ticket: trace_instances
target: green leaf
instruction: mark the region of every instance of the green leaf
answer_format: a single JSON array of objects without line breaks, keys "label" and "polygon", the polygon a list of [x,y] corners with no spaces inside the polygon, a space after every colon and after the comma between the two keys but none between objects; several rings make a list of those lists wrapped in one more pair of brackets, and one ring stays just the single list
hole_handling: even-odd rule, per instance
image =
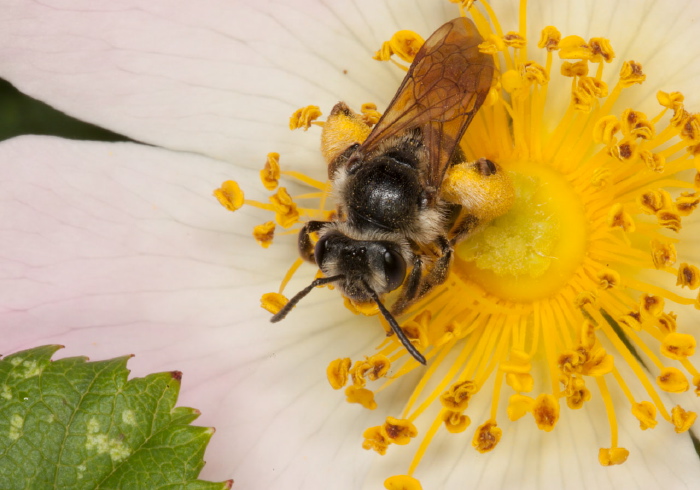
[{"label": "green leaf", "polygon": [[62,346],[50,345],[16,353],[0,360],[0,486],[3,490],[26,489],[169,489],[214,490],[231,488],[232,481],[217,483],[196,480],[204,464],[203,454],[214,429],[188,425],[200,415],[197,410],[181,407],[175,408],[180,386],[180,372],[159,373],[129,380],[126,365],[130,356],[89,363],[84,356],[51,361],[51,357]]}]

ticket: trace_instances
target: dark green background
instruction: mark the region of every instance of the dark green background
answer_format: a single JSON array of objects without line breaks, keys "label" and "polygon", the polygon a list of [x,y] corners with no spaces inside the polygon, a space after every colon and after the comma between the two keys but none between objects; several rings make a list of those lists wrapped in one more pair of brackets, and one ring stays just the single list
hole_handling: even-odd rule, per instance
[{"label": "dark green background", "polygon": [[70,117],[63,113],[52,108],[46,104],[23,94],[8,82],[0,78],[0,141],[24,134],[51,135],[73,139],[107,141],[130,141],[126,137]]}]

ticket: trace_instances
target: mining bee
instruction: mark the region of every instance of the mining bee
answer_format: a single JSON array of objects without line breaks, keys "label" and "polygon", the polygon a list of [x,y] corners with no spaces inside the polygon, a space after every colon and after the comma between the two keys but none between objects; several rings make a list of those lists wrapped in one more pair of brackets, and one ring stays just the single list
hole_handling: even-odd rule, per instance
[{"label": "mining bee", "polygon": [[[425,365],[425,358],[409,340],[394,318],[408,306],[446,280],[453,258],[453,247],[478,227],[509,210],[514,198],[514,189],[506,173],[496,163],[484,158],[468,163],[459,142],[490,90],[495,72],[493,56],[479,52],[478,45],[484,41],[472,21],[461,17],[445,24],[429,37],[417,54],[394,98],[376,126],[371,128],[342,101],[336,105],[325,123],[322,135],[322,151],[328,163],[328,174],[337,203],[332,221],[308,221],[301,230],[297,240],[301,257],[316,264],[323,274],[291,299],[270,321],[281,321],[296,304],[315,287],[333,283],[344,296],[357,303],[374,302],[403,345],[414,358]],[[389,309],[383,304],[382,296],[399,288],[398,296]]]}]

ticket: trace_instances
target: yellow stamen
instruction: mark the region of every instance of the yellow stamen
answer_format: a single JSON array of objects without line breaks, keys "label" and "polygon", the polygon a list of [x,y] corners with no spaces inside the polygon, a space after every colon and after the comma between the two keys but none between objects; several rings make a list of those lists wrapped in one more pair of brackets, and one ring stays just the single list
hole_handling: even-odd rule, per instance
[{"label": "yellow stamen", "polygon": [[389,61],[392,55],[396,55],[407,63],[411,63],[424,43],[424,41],[419,35],[412,31],[408,30],[402,30],[395,33],[390,40],[384,43],[379,51],[376,52],[373,58],[380,61]]},{"label": "yellow stamen", "polygon": [[268,311],[274,314],[278,313],[288,302],[287,298],[281,294],[277,293],[267,293],[262,296],[261,301],[261,306]]},{"label": "yellow stamen", "polygon": [[635,403],[632,407],[632,413],[640,422],[640,429],[645,430],[651,428],[653,429],[657,424],[656,417],[656,407],[651,403],[647,401],[644,401],[640,403]]},{"label": "yellow stamen", "polygon": [[289,119],[289,129],[292,130],[303,128],[305,131],[309,129],[312,124],[319,124],[314,121],[319,118],[322,114],[319,107],[311,105],[296,110]]},{"label": "yellow stamen", "polygon": [[601,448],[599,451],[599,461],[601,465],[605,466],[609,466],[616,465],[624,463],[627,459],[629,455],[629,451],[624,448]]},{"label": "yellow stamen", "polygon": [[345,391],[346,397],[346,401],[349,403],[356,403],[362,405],[365,409],[373,410],[377,408],[377,404],[374,398],[374,394],[372,391],[365,388],[360,388],[352,385],[347,387]]},{"label": "yellow stamen", "polygon": [[270,196],[270,201],[272,204],[275,211],[275,218],[278,224],[284,228],[288,228],[295,224],[298,220],[300,215],[297,206],[292,199],[285,187],[280,187],[275,195]]},{"label": "yellow stamen", "polygon": [[675,431],[678,433],[682,433],[690,429],[693,424],[697,418],[696,412],[686,411],[679,406],[677,406],[672,409],[672,421],[675,427]]},{"label": "yellow stamen", "polygon": [[547,432],[553,430],[559,418],[559,404],[556,398],[550,394],[540,394],[535,400],[533,408],[533,415],[537,424],[538,428]]},{"label": "yellow stamen", "polygon": [[268,248],[272,243],[274,236],[275,227],[275,223],[271,221],[266,222],[266,223],[256,226],[253,231],[253,235],[258,244],[264,248]]},{"label": "yellow stamen", "polygon": [[545,49],[550,52],[555,51],[559,49],[559,44],[561,39],[561,35],[559,31],[556,27],[552,26],[548,26],[542,31],[540,39],[538,43],[538,48]]},{"label": "yellow stamen", "polygon": [[657,383],[662,390],[672,393],[681,393],[687,391],[689,387],[689,384],[684,374],[676,368],[671,367],[667,367],[662,369],[660,374],[657,378]]},{"label": "yellow stamen", "polygon": [[419,481],[412,477],[407,475],[397,475],[389,478],[385,480],[384,485],[387,490],[422,490],[422,487]]},{"label": "yellow stamen", "polygon": [[680,266],[678,271],[676,285],[683,287],[687,287],[692,290],[697,289],[700,285],[700,270],[695,266],[686,263],[682,263]]},{"label": "yellow stamen", "polygon": [[388,441],[398,445],[405,445],[409,443],[412,438],[416,437],[418,432],[414,425],[409,420],[403,419],[397,419],[392,417],[388,417],[385,423],[382,427]]},{"label": "yellow stamen", "polygon": [[502,430],[499,428],[494,420],[490,420],[479,426],[474,436],[472,443],[473,446],[478,452],[483,453],[491,451],[496,447],[502,436]]},{"label": "yellow stamen", "polygon": [[342,358],[331,362],[327,369],[327,378],[333,389],[337,390],[342,388],[347,383],[349,376],[349,372],[351,365],[351,359],[347,358]]},{"label": "yellow stamen", "polygon": [[682,360],[691,356],[695,353],[696,341],[694,337],[688,334],[673,332],[665,336],[661,348],[661,353],[667,357],[677,360]]},{"label": "yellow stamen", "polygon": [[266,163],[264,167],[260,172],[260,175],[263,186],[268,190],[272,191],[277,187],[280,176],[279,153],[272,152],[268,153]]},{"label": "yellow stamen", "polygon": [[236,182],[229,180],[222,183],[221,187],[214,191],[214,195],[222,206],[223,206],[230,211],[237,211],[244,203],[244,194]]},{"label": "yellow stamen", "polygon": [[460,433],[464,431],[472,423],[469,417],[457,411],[445,410],[442,415],[445,426],[449,433]]}]

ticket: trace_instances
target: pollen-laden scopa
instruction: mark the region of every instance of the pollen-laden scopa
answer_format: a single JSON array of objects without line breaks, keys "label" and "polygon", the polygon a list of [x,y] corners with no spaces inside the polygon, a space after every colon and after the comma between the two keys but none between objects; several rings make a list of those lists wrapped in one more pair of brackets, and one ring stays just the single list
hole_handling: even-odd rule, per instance
[{"label": "pollen-laden scopa", "polygon": [[[633,93],[646,78],[640,61],[623,61],[616,76],[606,74],[616,57],[609,39],[598,36],[587,40],[547,26],[534,41],[525,30],[505,31],[486,2],[462,2],[459,7],[463,17],[438,28],[426,41],[411,31],[400,31],[377,52],[375,59],[390,60],[408,73],[383,116],[369,103],[356,112],[344,104],[337,105],[323,123],[317,106],[302,108],[292,116],[291,129],[320,126],[330,182],[319,182],[292,171],[280,172],[278,154],[270,154],[261,176],[266,189],[276,190],[281,173],[317,189],[301,197],[319,202],[301,209],[282,187],[265,203],[246,201],[235,183],[225,183],[215,194],[229,210],[248,204],[274,212],[277,225],[298,231],[301,254],[283,280],[280,292],[263,295],[263,308],[282,316],[317,284],[337,285],[351,311],[377,316],[389,335],[375,353],[361,360],[337,359],[327,367],[331,387],[344,390],[348,401],[373,410],[380,404],[375,395],[409,372],[420,368],[423,377],[400,413],[365,431],[363,447],[384,454],[392,444],[418,444],[406,473],[387,479],[387,488],[418,488],[419,462],[438,433],[461,434],[470,431],[469,404],[476,397],[490,395],[490,415],[469,432],[473,447],[482,453],[495,449],[503,435],[498,407],[505,401],[510,422],[531,416],[541,431],[554,431],[563,409],[582,410],[594,397],[604,402],[610,433],[610,443],[597,450],[600,465],[622,464],[629,454],[618,439],[618,417],[626,413],[638,419],[641,430],[653,429],[661,417],[682,434],[695,422],[696,413],[663,402],[660,393],[700,392],[700,373],[691,361],[696,343],[690,325],[680,322],[678,313],[697,316],[700,269],[682,256],[684,232],[700,200],[700,116],[686,111],[680,92],[658,92],[659,112],[651,115],[618,104],[622,91]],[[467,96],[434,110],[430,90],[423,100],[413,85],[418,80],[459,84],[454,66],[466,74]],[[319,277],[289,302],[281,292],[304,258],[319,265]],[[376,209],[389,192],[391,178],[416,199],[385,222],[383,211]],[[271,221],[255,228],[255,239],[265,247],[272,241],[275,225]],[[447,56],[440,43],[454,45],[455,25],[465,29],[458,57]],[[402,219],[424,205],[434,211],[425,223]],[[568,106],[556,107],[549,95],[570,91]],[[361,174],[369,175],[367,189],[352,182]],[[612,401],[618,392],[626,402]],[[347,284],[355,267],[355,283]],[[674,277],[675,288],[665,278]]]}]

